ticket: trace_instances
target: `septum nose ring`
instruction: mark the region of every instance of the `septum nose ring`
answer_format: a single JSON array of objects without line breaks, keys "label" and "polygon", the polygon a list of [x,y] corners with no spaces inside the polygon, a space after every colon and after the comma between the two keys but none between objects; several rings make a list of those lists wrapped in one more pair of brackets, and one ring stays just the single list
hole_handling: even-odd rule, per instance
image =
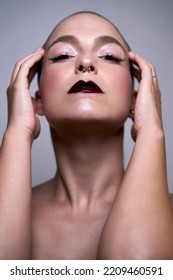
[{"label": "septum nose ring", "polygon": [[94,67],[92,65],[87,68],[87,69],[82,65],[77,65],[76,68],[77,70],[84,73],[84,72],[88,71],[89,72],[93,72],[94,71]]}]

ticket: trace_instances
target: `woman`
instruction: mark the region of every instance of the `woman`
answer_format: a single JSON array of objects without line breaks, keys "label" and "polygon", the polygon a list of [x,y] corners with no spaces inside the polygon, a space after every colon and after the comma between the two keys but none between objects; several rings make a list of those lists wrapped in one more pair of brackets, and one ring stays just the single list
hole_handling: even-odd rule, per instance
[{"label": "woman", "polygon": [[[131,52],[128,45],[116,27],[106,19],[94,13],[82,12],[66,18],[57,25],[42,48],[21,60],[16,64],[8,90],[9,117],[1,148],[0,163],[1,209],[0,213],[1,233],[1,259],[173,259],[173,216],[167,184],[164,136],[161,113],[160,93],[155,69],[147,60]],[[40,125],[35,113],[45,116],[50,126],[51,134],[57,165],[57,171],[53,179],[34,188],[31,195],[31,148],[33,140],[39,135]],[[133,121],[132,134],[135,144],[127,169],[123,165],[123,140],[124,124],[129,115]],[[42,65],[39,71],[39,88],[34,99],[30,98],[29,85],[37,70],[39,61]],[[133,76],[139,81],[138,93],[133,91]]]}]

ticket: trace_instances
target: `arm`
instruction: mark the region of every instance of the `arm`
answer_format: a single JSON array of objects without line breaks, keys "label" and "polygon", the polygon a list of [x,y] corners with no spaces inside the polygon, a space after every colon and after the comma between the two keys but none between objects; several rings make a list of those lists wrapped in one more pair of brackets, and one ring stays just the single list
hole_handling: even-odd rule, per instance
[{"label": "arm", "polygon": [[13,72],[11,82],[7,92],[8,98],[8,107],[9,113],[7,129],[4,135],[0,151],[0,259],[31,259],[31,147],[33,139],[39,134],[39,122],[35,115],[34,108],[35,107],[29,93],[29,85],[35,73],[33,66],[43,56],[43,51],[40,50],[27,57],[17,63]]},{"label": "arm", "polygon": [[125,173],[123,180],[104,229],[101,239],[99,248],[98,257],[104,259],[173,259],[173,215],[168,191],[166,169],[166,162],[164,134],[162,124],[160,94],[157,78],[153,77],[154,67],[148,62],[137,55],[129,52],[129,58],[138,66],[141,71],[141,75],[135,69],[135,75],[140,83],[135,105],[134,123],[132,130],[133,137],[136,141],[129,164]]}]

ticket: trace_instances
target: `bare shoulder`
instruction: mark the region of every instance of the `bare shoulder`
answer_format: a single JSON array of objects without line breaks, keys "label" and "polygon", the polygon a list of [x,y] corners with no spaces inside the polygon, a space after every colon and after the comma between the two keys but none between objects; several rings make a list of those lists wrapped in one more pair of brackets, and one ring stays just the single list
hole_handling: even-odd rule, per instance
[{"label": "bare shoulder", "polygon": [[35,201],[42,199],[47,199],[51,197],[52,197],[52,195],[54,191],[54,178],[50,180],[33,187],[32,190],[32,200]]}]

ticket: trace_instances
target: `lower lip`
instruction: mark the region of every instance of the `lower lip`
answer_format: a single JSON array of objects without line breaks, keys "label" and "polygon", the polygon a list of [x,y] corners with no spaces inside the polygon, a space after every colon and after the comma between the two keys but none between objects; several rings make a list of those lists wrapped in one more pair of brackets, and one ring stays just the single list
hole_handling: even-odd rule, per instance
[{"label": "lower lip", "polygon": [[99,92],[90,90],[88,89],[86,89],[84,90],[72,92],[68,92],[68,94],[74,94],[78,93],[87,94],[103,94],[103,92]]}]

